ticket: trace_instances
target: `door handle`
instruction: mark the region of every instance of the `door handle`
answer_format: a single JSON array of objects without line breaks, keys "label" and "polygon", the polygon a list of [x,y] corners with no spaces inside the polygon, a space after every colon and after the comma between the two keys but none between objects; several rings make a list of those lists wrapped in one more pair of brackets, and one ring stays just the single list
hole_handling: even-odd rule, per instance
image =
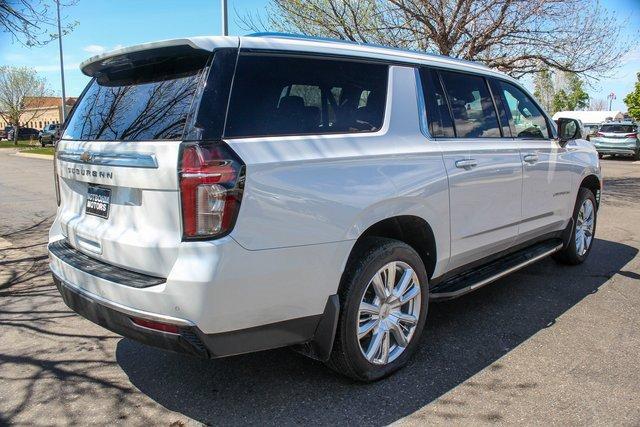
[{"label": "door handle", "polygon": [[464,160],[458,160],[455,162],[455,166],[462,169],[469,170],[477,166],[477,161],[474,159],[466,159]]},{"label": "door handle", "polygon": [[523,156],[523,161],[530,164],[535,164],[539,159],[538,155],[534,154],[527,154]]}]

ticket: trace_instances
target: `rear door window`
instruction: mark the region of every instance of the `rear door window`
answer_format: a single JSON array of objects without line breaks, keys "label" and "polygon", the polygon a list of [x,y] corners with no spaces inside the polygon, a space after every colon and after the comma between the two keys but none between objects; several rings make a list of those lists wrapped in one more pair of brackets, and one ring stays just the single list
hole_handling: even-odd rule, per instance
[{"label": "rear door window", "polygon": [[225,137],[247,137],[338,133],[374,132],[380,129],[383,122],[386,98],[388,65],[340,60],[276,56],[240,55],[232,88],[225,132]]},{"label": "rear door window", "polygon": [[451,109],[457,138],[500,138],[501,134],[494,104],[484,77],[469,74],[445,71],[439,71]]},{"label": "rear door window", "polygon": [[451,138],[455,137],[453,123],[450,112],[443,89],[438,76],[436,72],[427,68],[420,68],[420,76],[426,109],[426,115],[429,133],[432,137]]}]

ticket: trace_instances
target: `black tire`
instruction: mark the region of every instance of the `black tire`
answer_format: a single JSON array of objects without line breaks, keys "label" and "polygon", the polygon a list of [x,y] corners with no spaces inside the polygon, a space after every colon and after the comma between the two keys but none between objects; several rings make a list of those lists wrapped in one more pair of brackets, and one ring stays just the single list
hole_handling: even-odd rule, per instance
[{"label": "black tire", "polygon": [[[594,244],[597,222],[597,206],[594,193],[589,189],[582,187],[579,190],[573,214],[573,220],[571,226],[571,231],[568,235],[568,241],[565,241],[562,250],[554,254],[554,259],[562,264],[573,265],[577,265],[583,263],[587,258]],[[592,239],[585,253],[579,254],[576,243],[576,225],[578,221],[578,215],[581,207],[586,199],[591,200],[593,207],[593,222]]]},{"label": "black tire", "polygon": [[[356,380],[367,382],[373,381],[386,377],[405,365],[419,344],[421,334],[424,328],[428,307],[428,277],[422,260],[413,248],[400,241],[384,238],[368,238],[362,242],[351,257],[343,275],[338,295],[340,300],[340,312],[333,349],[327,364],[331,369]],[[357,335],[360,302],[372,278],[383,266],[392,261],[400,261],[408,264],[415,273],[420,283],[420,312],[413,335],[405,349],[396,359],[384,365],[371,363],[362,353]]]},{"label": "black tire", "polygon": [[600,153],[598,153],[598,156],[601,160],[604,156],[604,154]]},{"label": "black tire", "polygon": [[638,149],[633,157],[634,162],[635,161],[639,161],[640,159],[640,149]]},{"label": "black tire", "polygon": [[46,147],[46,143],[42,141],[40,141],[41,145],[43,148]]}]

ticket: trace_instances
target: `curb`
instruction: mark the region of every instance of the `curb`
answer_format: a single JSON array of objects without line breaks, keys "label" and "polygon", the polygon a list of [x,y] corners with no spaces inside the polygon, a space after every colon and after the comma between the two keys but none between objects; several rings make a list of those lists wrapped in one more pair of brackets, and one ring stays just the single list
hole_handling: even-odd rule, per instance
[{"label": "curb", "polygon": [[23,157],[40,159],[47,160],[53,160],[53,155],[38,154],[28,153],[18,152],[12,155],[16,156]]}]

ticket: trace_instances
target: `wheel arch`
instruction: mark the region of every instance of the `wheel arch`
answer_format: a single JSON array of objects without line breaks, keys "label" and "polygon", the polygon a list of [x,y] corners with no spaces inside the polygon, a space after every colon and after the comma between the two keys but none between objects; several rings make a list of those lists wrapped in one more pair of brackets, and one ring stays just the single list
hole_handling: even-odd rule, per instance
[{"label": "wheel arch", "polygon": [[596,174],[590,174],[583,178],[580,184],[579,188],[585,188],[589,189],[593,193],[596,200],[597,207],[599,207],[600,201],[600,192],[602,187],[602,183],[600,179]]},{"label": "wheel arch", "polygon": [[361,233],[352,248],[347,261],[347,265],[352,261],[352,257],[357,254],[361,246],[366,239],[370,237],[380,237],[393,239],[401,241],[412,247],[419,255],[423,262],[429,278],[433,276],[437,261],[438,249],[435,235],[432,227],[425,219],[414,215],[398,215],[381,220],[371,225]]}]

